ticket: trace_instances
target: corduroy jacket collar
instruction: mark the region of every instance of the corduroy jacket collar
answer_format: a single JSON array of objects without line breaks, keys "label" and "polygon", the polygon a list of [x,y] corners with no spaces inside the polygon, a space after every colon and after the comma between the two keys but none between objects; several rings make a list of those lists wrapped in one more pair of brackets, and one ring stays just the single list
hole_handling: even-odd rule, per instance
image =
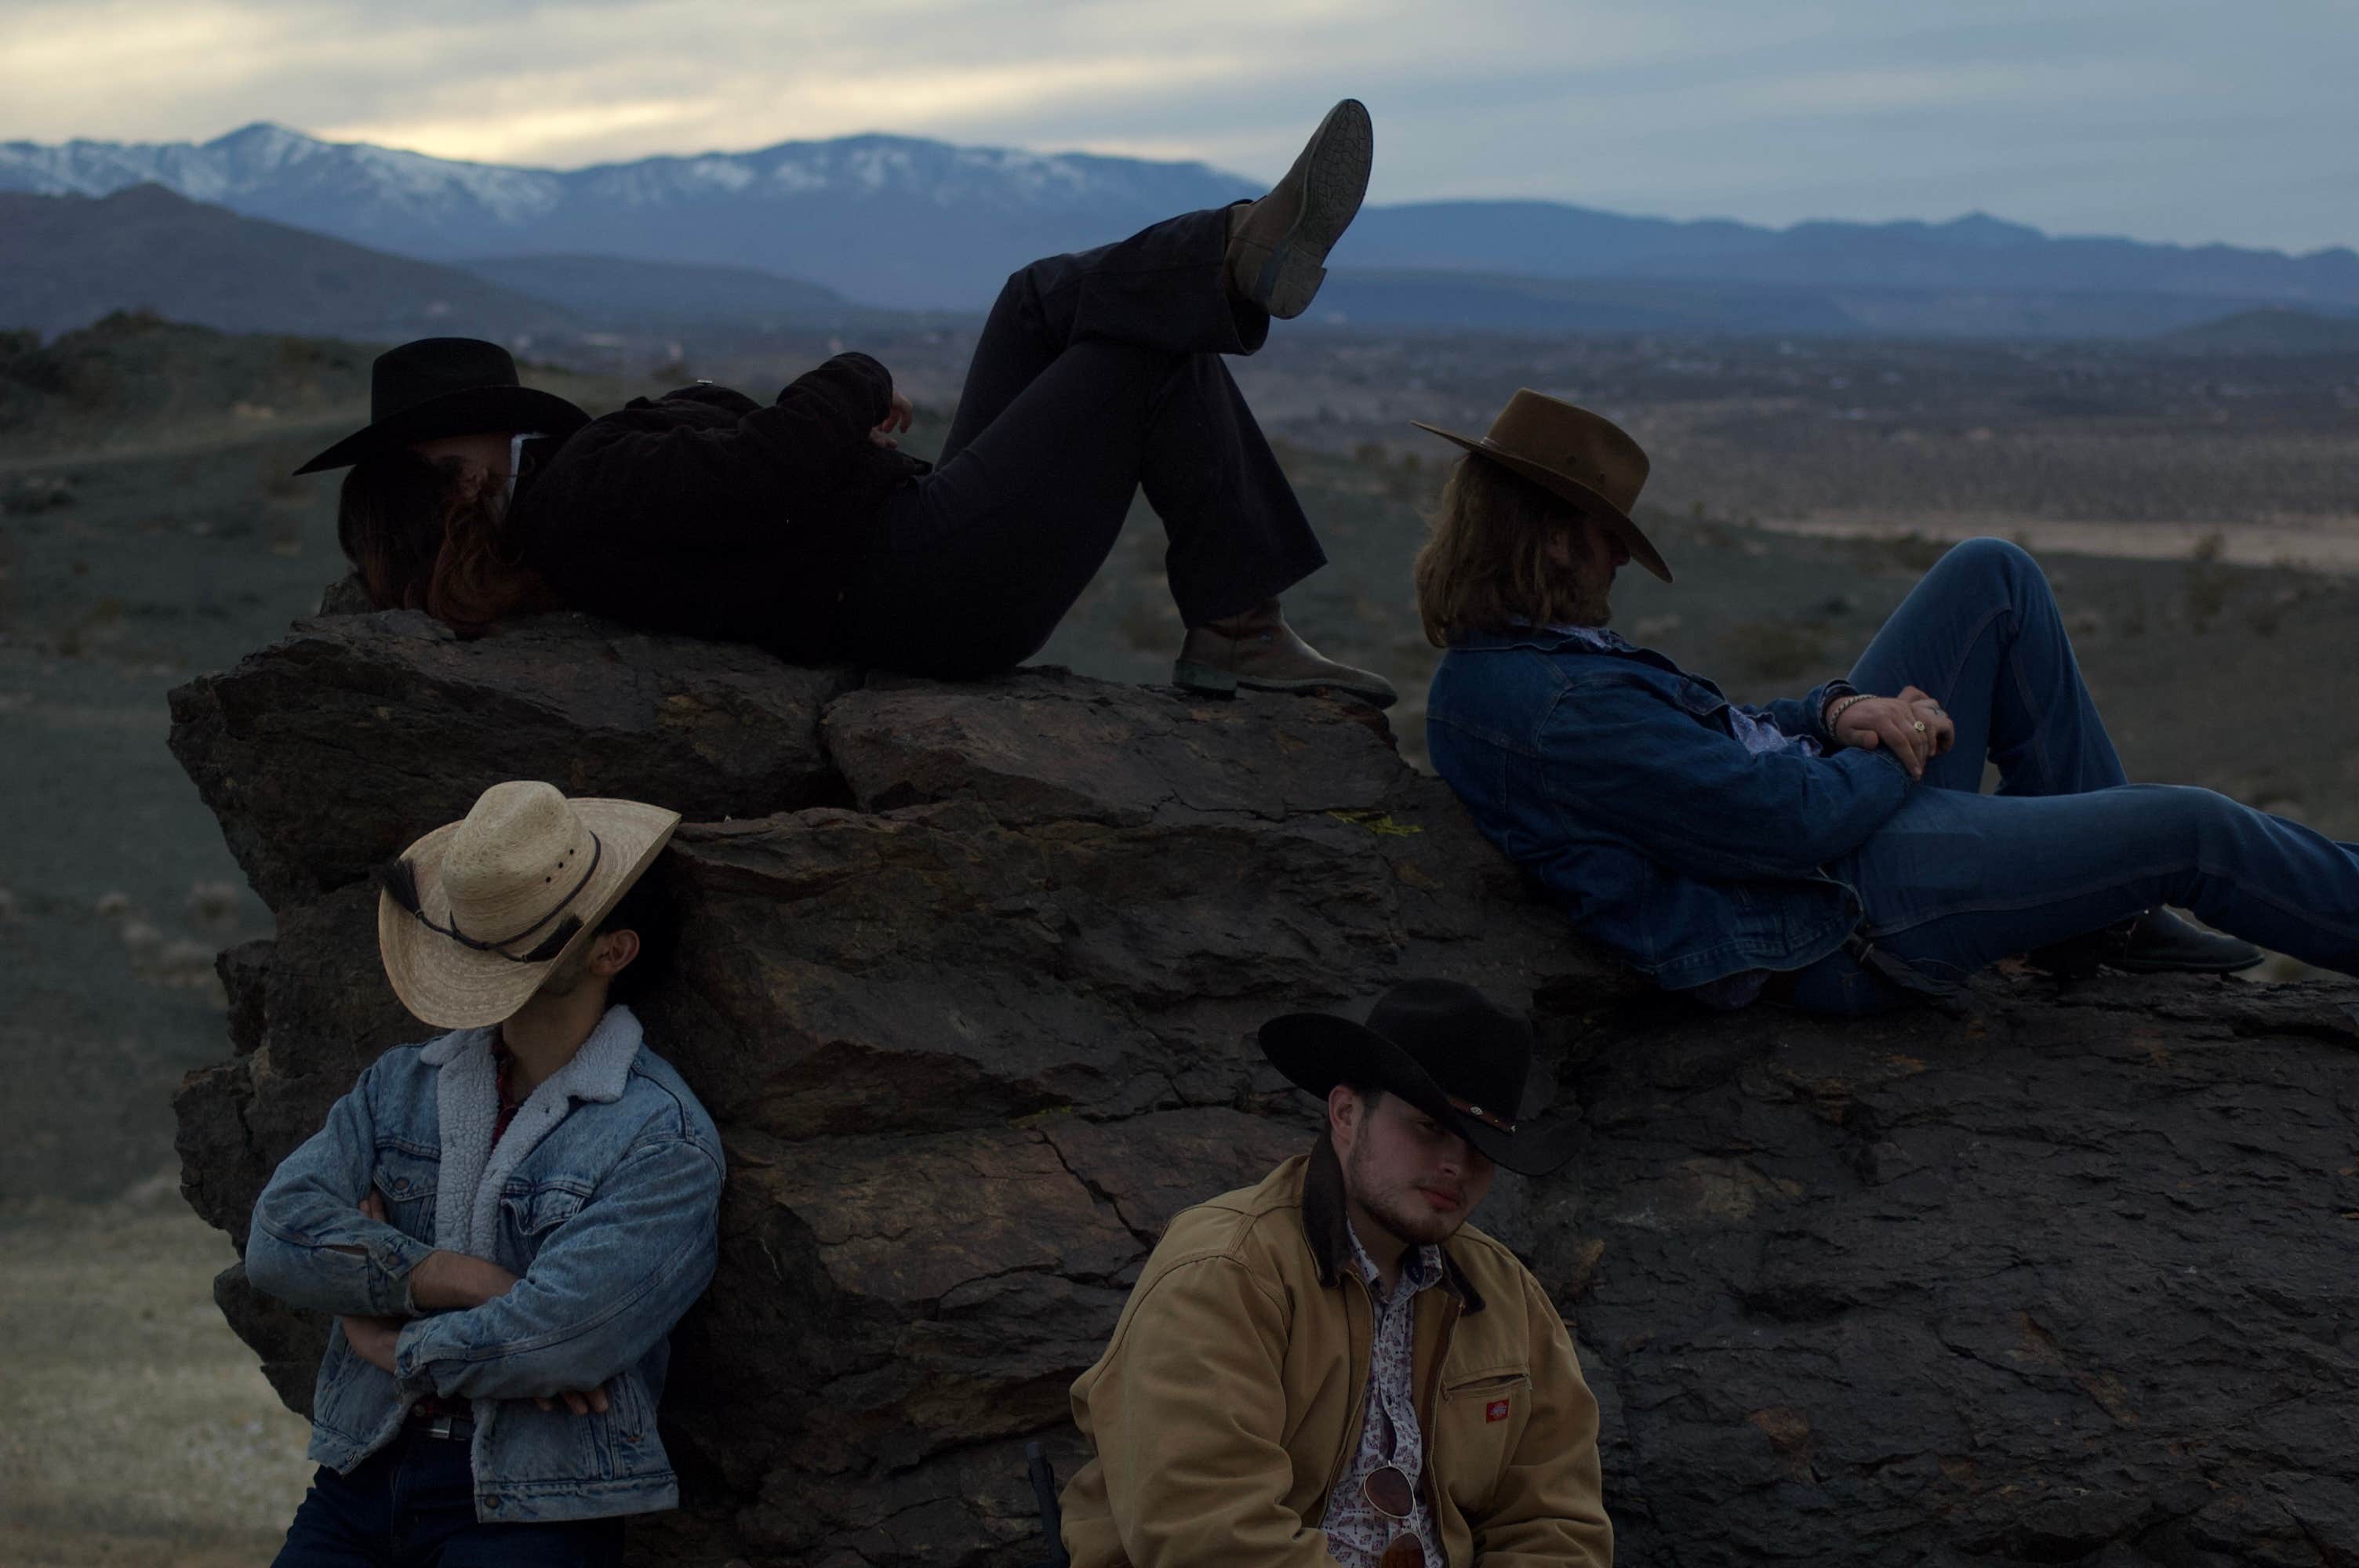
[{"label": "corduroy jacket collar", "polygon": [[[1341,1268],[1351,1253],[1348,1219],[1340,1161],[1331,1143],[1322,1137],[1312,1152],[1304,1176],[1301,1224],[1323,1288],[1339,1288],[1343,1276]],[[1484,1302],[1445,1242],[1440,1249],[1442,1262],[1442,1284],[1460,1299],[1462,1314],[1471,1314],[1484,1311]]]}]

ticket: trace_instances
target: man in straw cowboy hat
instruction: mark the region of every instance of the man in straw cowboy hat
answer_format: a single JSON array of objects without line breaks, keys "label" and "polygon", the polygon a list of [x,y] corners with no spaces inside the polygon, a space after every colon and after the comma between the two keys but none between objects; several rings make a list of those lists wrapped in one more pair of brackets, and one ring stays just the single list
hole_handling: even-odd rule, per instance
[{"label": "man in straw cowboy hat", "polygon": [[1279,1016],[1260,1030],[1261,1048],[1288,1079],[1324,1101],[1324,1127],[1310,1154],[1287,1161],[1258,1185],[1212,1199],[1178,1216],[1147,1263],[1102,1358],[1072,1386],[1074,1418],[1095,1452],[1064,1492],[1062,1541],[1076,1568],[1451,1568],[1491,1561],[1603,1567],[1612,1562],[1612,1530],[1601,1502],[1596,1408],[1555,1304],[1506,1247],[1465,1223],[1488,1193],[1495,1166],[1542,1174],[1571,1158],[1575,1127],[1519,1120],[1532,1042],[1528,1022],[1462,983],[1421,979],[1393,987],[1361,1023],[1319,1012]]},{"label": "man in straw cowboy hat", "polygon": [[[1946,996],[1989,962],[2029,951],[2050,968],[2106,962],[2131,971],[2232,972],[2259,961],[2256,942],[2323,967],[2359,973],[2359,849],[2199,788],[2130,784],[2079,670],[2049,584],[2026,551],[1996,539],[1970,540],[1947,552],[1888,620],[1846,677],[1763,708],[1728,703],[1717,687],[1606,630],[1614,573],[1633,558],[1667,582],[1671,571],[1630,515],[1649,466],[1636,441],[1597,414],[1523,390],[1479,438],[1422,426],[1463,448],[1415,571],[1427,637],[1448,650],[1430,683],[1427,724],[1431,759],[1494,842],[1543,881],[1576,925],[1664,986],[1728,1007],[1767,993],[1821,1011],[1872,1011],[1913,995]],[[2200,930],[2167,913],[2175,903],[2233,935]],[[2001,774],[1997,795],[1978,794],[1986,759]]]},{"label": "man in straw cowboy hat", "polygon": [[324,1127],[280,1163],[256,1205],[245,1260],[250,1280],[272,1296],[337,1318],[314,1394],[310,1455],[321,1465],[277,1561],[284,1568],[356,1564],[611,1563],[620,1561],[624,1516],[675,1507],[678,1483],[656,1427],[671,1328],[712,1276],[723,1156],[711,1119],[675,1071],[644,1046],[639,1021],[616,1000],[665,935],[658,896],[640,881],[672,833],[678,814],[632,801],[567,798],[548,784],[514,782],[488,788],[463,820],[430,832],[379,873],[378,942],[392,989],[419,1019],[451,1033],[382,1055],[330,1112]]}]

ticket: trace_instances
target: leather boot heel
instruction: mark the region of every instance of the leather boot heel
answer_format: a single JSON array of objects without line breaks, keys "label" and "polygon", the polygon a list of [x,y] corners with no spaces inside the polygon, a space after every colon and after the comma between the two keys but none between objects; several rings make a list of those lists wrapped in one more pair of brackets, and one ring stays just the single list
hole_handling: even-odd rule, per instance
[{"label": "leather boot heel", "polygon": [[1234,673],[1201,662],[1183,659],[1174,663],[1174,681],[1181,687],[1205,694],[1234,697],[1239,687],[1238,678]]}]

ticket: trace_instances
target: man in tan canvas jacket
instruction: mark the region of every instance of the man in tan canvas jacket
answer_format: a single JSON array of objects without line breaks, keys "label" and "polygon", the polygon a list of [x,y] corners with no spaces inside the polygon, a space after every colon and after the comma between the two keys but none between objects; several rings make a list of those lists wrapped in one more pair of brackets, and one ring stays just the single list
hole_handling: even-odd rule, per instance
[{"label": "man in tan canvas jacket", "polygon": [[1377,1002],[1365,1026],[1325,1014],[1288,1014],[1261,1030],[1262,1048],[1292,1082],[1327,1099],[1328,1128],[1310,1155],[1285,1162],[1257,1186],[1221,1195],[1178,1217],[1148,1261],[1102,1359],[1073,1385],[1074,1417],[1095,1453],[1063,1493],[1063,1541],[1076,1568],[1527,1568],[1610,1565],[1613,1534],[1601,1500],[1596,1411],[1558,1309],[1505,1246],[1463,1223],[1488,1190],[1495,1163],[1534,1174],[1569,1159],[1572,1129],[1516,1124],[1531,1049],[1528,1024],[1462,984],[1421,979],[1397,987]]}]

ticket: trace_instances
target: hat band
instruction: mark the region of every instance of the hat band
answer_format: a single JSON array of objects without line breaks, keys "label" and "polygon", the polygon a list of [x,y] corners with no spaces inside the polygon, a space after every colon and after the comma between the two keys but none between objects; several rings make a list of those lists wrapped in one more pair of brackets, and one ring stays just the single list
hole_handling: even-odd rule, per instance
[{"label": "hat band", "polygon": [[[387,892],[420,925],[472,950],[492,954],[515,964],[548,963],[559,956],[583,925],[580,917],[564,912],[593,878],[603,858],[603,841],[594,830],[585,828],[592,838],[593,855],[583,873],[568,893],[529,926],[498,941],[483,941],[464,935],[453,919],[440,924],[426,915],[417,892],[415,871],[406,856],[380,870],[377,878]],[[562,914],[566,916],[549,936],[521,957],[505,950],[531,935]]]},{"label": "hat band", "polygon": [[1447,1102],[1455,1110],[1505,1134],[1513,1135],[1516,1130],[1516,1123],[1454,1096],[1446,1096]]}]

